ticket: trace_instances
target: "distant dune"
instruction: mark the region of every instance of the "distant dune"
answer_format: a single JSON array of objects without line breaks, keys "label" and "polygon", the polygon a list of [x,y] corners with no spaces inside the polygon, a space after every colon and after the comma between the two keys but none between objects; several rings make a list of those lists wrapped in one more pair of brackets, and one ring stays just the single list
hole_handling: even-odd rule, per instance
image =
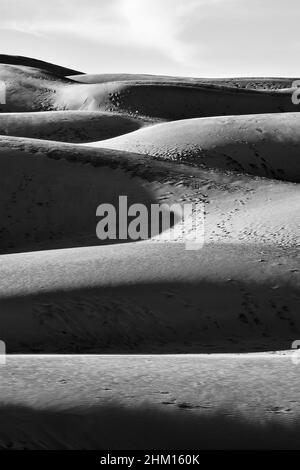
[{"label": "distant dune", "polygon": [[144,80],[148,81],[175,82],[198,85],[208,84],[226,86],[237,88],[258,89],[268,89],[270,90],[285,89],[291,88],[293,83],[298,78],[260,78],[256,77],[222,78],[200,78],[190,77],[168,76],[162,76],[146,74],[137,74],[121,73],[109,74],[88,74],[72,75],[71,79],[83,83],[100,83],[120,81],[139,81]]},{"label": "distant dune", "polygon": [[218,85],[205,84],[197,85],[178,82],[145,81],[114,82],[109,82],[97,84],[70,84],[59,88],[56,94],[54,107],[64,109],[98,110],[119,112],[169,120],[222,115],[267,113],[295,111],[295,106],[291,100],[291,90],[269,91],[240,89]]},{"label": "distant dune", "polygon": [[74,75],[78,76],[81,72],[64,67],[59,66],[51,63],[36,59],[22,56],[15,56],[3,54],[0,54],[0,63],[3,64],[17,65],[29,67],[33,67],[39,69],[58,75],[66,76],[69,75]]},{"label": "distant dune", "polygon": [[53,99],[57,89],[64,84],[71,83],[71,81],[63,76],[59,76],[47,71],[26,66],[0,64],[0,80],[6,84],[6,99],[4,104],[0,104],[0,112],[17,112],[40,111],[53,109]]},{"label": "distant dune", "polygon": [[57,110],[76,110],[126,113],[131,115],[151,118],[171,120],[210,116],[284,112],[290,112],[295,111],[295,106],[291,100],[291,90],[287,89],[256,90],[229,86],[220,82],[213,83],[209,81],[204,83],[196,83],[182,79],[177,81],[173,79],[164,81],[160,79],[119,81],[100,83],[79,83],[65,77],[43,69],[26,66],[1,64],[0,69],[0,80],[7,84],[5,104],[0,105],[0,112],[23,112]]}]

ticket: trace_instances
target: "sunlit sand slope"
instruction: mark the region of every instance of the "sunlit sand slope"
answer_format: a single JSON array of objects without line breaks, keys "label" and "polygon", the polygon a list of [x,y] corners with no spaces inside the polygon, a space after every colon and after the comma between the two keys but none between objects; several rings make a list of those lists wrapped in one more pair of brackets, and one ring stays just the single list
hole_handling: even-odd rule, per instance
[{"label": "sunlit sand slope", "polygon": [[[200,168],[153,159],[146,155],[57,142],[10,137],[1,137],[0,142],[0,165],[2,178],[0,208],[1,216],[0,243],[1,251],[68,246],[99,243],[95,231],[97,220],[96,209],[100,203],[112,203],[118,208],[118,195],[128,195],[128,205],[134,202],[143,203],[148,207],[150,203],[196,203],[205,209],[205,238],[207,242],[273,244],[290,247],[296,245],[299,240],[299,213],[300,193],[298,185],[269,179],[255,178],[246,175]],[[113,243],[109,238],[105,243]]]},{"label": "sunlit sand slope", "polygon": [[180,162],[191,163],[206,168],[217,168],[223,170],[233,170],[267,177],[300,182],[300,114],[296,113],[279,114],[219,117],[202,119],[192,119],[160,124],[103,142],[86,144],[90,145],[141,153],[157,158]]},{"label": "sunlit sand slope", "polygon": [[299,278],[295,249],[283,250],[277,247],[209,244],[199,251],[186,251],[183,244],[141,242],[114,246],[94,247],[20,254],[3,255],[1,259],[0,320],[1,335],[7,346],[9,352],[62,352],[66,353],[91,352],[132,352],[155,353],[236,351],[271,350],[288,349],[299,334],[300,323],[299,316]]},{"label": "sunlit sand slope", "polygon": [[53,106],[54,96],[58,88],[72,81],[60,75],[56,75],[50,72],[41,69],[25,66],[0,64],[0,77],[2,88],[0,89],[3,95],[3,83],[5,86],[5,103],[1,99],[0,112],[18,112],[35,111],[52,110]]}]

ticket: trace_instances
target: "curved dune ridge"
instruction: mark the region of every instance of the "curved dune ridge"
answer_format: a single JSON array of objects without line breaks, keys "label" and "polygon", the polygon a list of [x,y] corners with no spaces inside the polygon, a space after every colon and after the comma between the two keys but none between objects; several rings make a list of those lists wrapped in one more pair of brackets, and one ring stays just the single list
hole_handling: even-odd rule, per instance
[{"label": "curved dune ridge", "polygon": [[0,54],[0,64],[6,64],[17,65],[36,68],[44,70],[55,74],[64,76],[71,75],[75,75],[78,79],[80,75],[80,72],[69,68],[64,67],[41,60],[36,59],[22,56],[15,56],[3,54]]},{"label": "curved dune ridge", "polygon": [[73,82],[63,76],[54,74],[48,71],[27,66],[12,65],[0,64],[0,76],[1,84],[5,83],[5,104],[1,100],[0,107],[0,112],[23,112],[40,111],[53,109],[53,104],[54,96],[58,88],[64,85]]},{"label": "curved dune ridge", "polygon": [[148,122],[138,117],[133,117],[126,115],[98,112],[68,111],[43,111],[45,112],[17,113],[0,113],[0,135],[34,138],[39,139],[78,143],[112,138],[138,129]]},{"label": "curved dune ridge", "polygon": [[184,163],[191,163],[207,168],[216,168],[224,170],[234,170],[256,175],[299,182],[300,178],[300,113],[291,113],[283,114],[279,113],[271,115],[232,116],[201,119],[191,119],[160,124],[109,140],[88,144],[89,145],[145,154],[155,158],[159,158]]},{"label": "curved dune ridge", "polygon": [[[278,89],[276,83],[269,89],[253,89],[234,87],[227,83],[217,82],[209,79],[204,82],[199,82],[183,79],[177,81],[172,78],[164,80],[160,79],[119,81],[96,83],[79,83],[72,79],[53,71],[53,67],[44,68],[37,68],[27,65],[17,65],[21,62],[17,60],[15,64],[0,64],[0,80],[6,84],[6,103],[0,105],[0,112],[25,112],[55,110],[111,111],[144,116],[150,118],[174,120],[187,118],[238,114],[288,112],[294,111],[295,107],[291,101],[291,89]],[[287,84],[290,88],[290,78]],[[31,63],[24,61],[20,63]]]},{"label": "curved dune ridge", "polygon": [[159,81],[142,81],[123,81],[92,84],[67,84],[58,88],[54,100],[54,108],[59,109],[69,109],[96,110],[127,113],[134,115],[140,115],[152,118],[171,120],[200,117],[238,114],[287,112],[296,111],[291,99],[291,90],[262,90],[240,89],[210,83],[197,85],[170,81],[163,82]]},{"label": "curved dune ridge", "polygon": [[[95,77],[66,77],[64,69],[37,68],[12,61],[10,65],[0,65],[0,77],[7,85],[7,99],[0,109],[0,249],[1,253],[0,284],[0,330],[9,352],[62,352],[66,353],[105,352],[226,352],[288,349],[299,333],[299,270],[297,264],[299,240],[299,117],[289,89],[291,79],[245,79],[203,80],[169,77],[106,75],[101,82]],[[128,239],[98,240],[96,236],[96,207],[103,202],[118,206],[119,195],[128,195],[128,204],[143,203],[149,208],[154,203],[196,203],[205,208],[204,245],[201,250],[187,251],[184,242],[186,226],[173,242],[157,243],[157,237],[140,242]]]},{"label": "curved dune ridge", "polygon": [[236,88],[240,88],[264,90],[268,89],[271,90],[288,89],[292,87],[293,82],[298,79],[292,78],[260,78],[256,77],[222,78],[201,78],[189,77],[167,76],[160,76],[148,74],[113,73],[107,74],[72,74],[71,78],[75,81],[89,84],[122,81],[139,81],[144,80],[149,81],[172,82],[201,85],[210,84],[227,86]]},{"label": "curved dune ridge", "polygon": [[[294,250],[282,250],[277,247],[210,244],[198,252],[185,251],[183,245],[168,243],[163,248],[160,244],[142,242],[108,247],[94,247],[2,256],[1,311],[0,326],[11,352],[96,352],[115,353],[130,352],[149,353],[254,351],[261,350],[288,349],[299,330],[299,281],[295,273],[297,266]],[[263,253],[265,262],[261,263],[258,252]]]},{"label": "curved dune ridge", "polygon": [[259,244],[262,238],[270,243],[292,247],[297,241],[297,225],[299,221],[299,185],[266,179],[253,179],[249,176],[232,174],[156,160],[148,161],[150,156],[109,149],[101,149],[57,142],[3,136],[0,140],[0,167],[4,182],[1,188],[1,209],[0,250],[4,251],[35,246],[45,242],[50,246],[66,246],[70,243],[99,243],[95,236],[96,208],[102,202],[118,205],[118,195],[128,195],[128,204],[142,202],[148,207],[153,203],[205,203],[205,235],[207,243],[218,241],[244,243],[251,240]]}]

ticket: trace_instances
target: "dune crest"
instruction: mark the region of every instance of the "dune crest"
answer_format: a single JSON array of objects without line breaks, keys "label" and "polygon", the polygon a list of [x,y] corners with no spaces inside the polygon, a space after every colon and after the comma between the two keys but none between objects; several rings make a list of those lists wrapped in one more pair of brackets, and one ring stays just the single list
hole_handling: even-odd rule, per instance
[{"label": "dune crest", "polygon": [[[156,353],[264,351],[287,349],[299,333],[299,271],[297,265],[297,252],[299,244],[299,158],[300,142],[298,109],[291,101],[290,79],[256,78],[214,80],[110,74],[101,77],[65,75],[66,70],[26,60],[11,59],[11,64],[0,64],[0,77],[7,85],[7,101],[1,105],[0,126],[0,248],[1,252],[0,287],[0,328],[9,352],[47,352],[56,353],[105,352]],[[126,194],[130,203],[200,204],[205,210],[205,241],[202,250],[191,252],[184,249],[185,227],[175,241],[160,243],[153,239],[132,243],[108,240],[101,247],[96,235],[96,208],[101,203],[118,204],[118,196]]]},{"label": "dune crest", "polygon": [[249,173],[253,175],[299,182],[300,178],[300,160],[299,156],[300,146],[300,113],[277,113],[268,115],[255,115],[219,117],[184,120],[159,124],[106,141],[92,142],[86,145],[144,154],[156,158],[178,162],[198,165],[204,168],[215,168],[228,171],[232,170],[242,173]]},{"label": "dune crest", "polygon": [[27,67],[31,67],[44,70],[57,75],[67,76],[68,75],[75,75],[78,77],[80,74],[80,72],[64,67],[54,64],[40,60],[28,57],[20,56],[15,56],[4,54],[0,54],[0,64],[18,65]]},{"label": "dune crest", "polygon": [[[57,110],[74,110],[119,112],[142,116],[154,119],[161,119],[174,120],[197,117],[262,113],[291,112],[296,110],[291,100],[292,89],[285,89],[291,86],[291,79],[278,79],[279,83],[262,79],[262,83],[270,83],[268,88],[256,86],[257,79],[245,83],[243,79],[239,79],[220,81],[216,80],[190,79],[167,77],[149,78],[152,76],[140,77],[117,76],[117,81],[109,81],[105,78],[102,82],[80,83],[73,79],[71,74],[68,79],[60,69],[42,64],[38,67],[36,62],[27,60],[17,60],[12,57],[9,64],[0,64],[0,80],[7,84],[7,103],[1,106],[0,111],[5,112],[23,112]],[[284,84],[285,88],[281,89],[279,84]]]},{"label": "dune crest", "polygon": [[39,111],[41,112],[21,113],[0,113],[0,135],[22,137],[76,143],[84,143],[93,140],[107,139],[134,131],[145,125],[153,123],[137,117],[133,117],[126,115],[101,112],[65,111]]}]

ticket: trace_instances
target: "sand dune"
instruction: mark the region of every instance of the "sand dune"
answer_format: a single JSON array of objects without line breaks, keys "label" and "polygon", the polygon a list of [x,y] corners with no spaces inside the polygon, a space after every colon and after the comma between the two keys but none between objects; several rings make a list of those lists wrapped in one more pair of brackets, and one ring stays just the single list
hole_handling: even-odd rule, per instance
[{"label": "sand dune", "polygon": [[96,112],[70,111],[43,111],[45,112],[19,113],[0,113],[0,135],[23,137],[76,143],[107,139],[133,131],[149,123],[141,118],[118,114]]},{"label": "sand dune", "polygon": [[6,83],[6,104],[2,104],[0,110],[4,112],[23,112],[57,110],[111,111],[144,116],[152,118],[173,120],[198,117],[239,114],[266,113],[296,111],[291,99],[291,90],[282,89],[263,90],[241,89],[219,83],[214,84],[210,82],[198,84],[180,80],[176,81],[170,80],[164,81],[154,78],[147,81],[142,79],[125,81],[98,83],[87,83],[81,84],[51,71],[27,66],[1,64],[0,69],[0,80]]},{"label": "sand dune", "polygon": [[[226,174],[158,161],[150,161],[147,156],[52,142],[13,138],[2,138],[2,173],[6,176],[1,198],[3,215],[0,220],[10,221],[2,230],[2,247],[12,251],[52,247],[59,242],[64,247],[98,243],[95,234],[95,209],[100,202],[115,202],[119,194],[128,194],[133,202],[150,202],[202,201],[206,204],[205,247],[199,251],[187,252],[182,243],[161,243],[149,241],[122,245],[3,255],[1,259],[1,308],[0,325],[3,336],[11,352],[192,352],[287,349],[298,333],[299,279],[296,259],[299,221],[299,193],[297,185],[273,180]],[[16,324],[22,325],[22,330],[12,328]]]},{"label": "sand dune", "polygon": [[95,234],[96,219],[95,215],[96,207],[102,202],[118,204],[118,195],[127,195],[130,202],[139,202],[148,205],[154,202],[179,203],[191,202],[206,204],[205,229],[206,240],[210,242],[235,243],[261,242],[292,247],[298,241],[299,205],[300,195],[298,185],[260,178],[254,179],[246,175],[216,171],[151,159],[147,155],[48,141],[9,137],[2,137],[0,141],[1,171],[5,178],[1,193],[1,251],[16,250],[46,243],[46,247],[68,246],[65,243],[98,244]]},{"label": "sand dune", "polygon": [[[154,200],[149,189],[133,178],[134,175],[121,168],[113,169],[113,160],[109,165],[111,153],[116,159],[123,154],[105,150],[98,152],[83,152],[78,146],[45,141],[7,137],[0,140],[0,164],[2,177],[0,210],[1,216],[0,241],[0,251],[11,250],[29,249],[43,242],[51,246],[71,246],[100,243],[95,235],[96,217],[96,208],[103,202],[117,205],[120,193],[128,196],[129,203],[139,202],[148,205]],[[81,240],[86,235],[89,240]]]},{"label": "sand dune", "polygon": [[[297,373],[288,350],[300,334],[299,226],[300,132],[298,108],[291,102],[292,78],[241,78],[209,79],[126,74],[80,75],[75,71],[32,59],[0,55],[0,79],[6,83],[6,101],[0,108],[0,339],[6,343],[8,354],[17,353],[17,357],[8,356],[6,367],[1,367],[0,449],[155,448],[260,448],[298,448],[299,409]],[[188,251],[185,242],[191,223],[177,224],[176,239],[160,241],[158,232],[143,241],[119,238],[100,241],[96,235],[96,209],[100,203],[111,203],[118,209],[119,195],[127,195],[129,204],[192,203],[204,210],[203,248]],[[203,217],[196,216],[196,228],[202,227]],[[260,360],[253,351],[269,352]],[[76,355],[59,358],[58,353]],[[51,352],[51,357],[37,355]]]},{"label": "sand dune", "polygon": [[38,111],[53,109],[53,102],[55,93],[58,87],[71,82],[70,80],[62,76],[40,69],[25,66],[0,64],[0,80],[6,84],[6,104],[0,104],[0,112],[15,112]]},{"label": "sand dune", "polygon": [[275,247],[259,246],[208,244],[200,251],[187,252],[182,244],[142,242],[115,246],[95,247],[19,254],[3,255],[1,260],[0,321],[1,334],[7,345],[8,352],[75,353],[82,352],[109,353],[139,352],[146,353],[263,351],[289,348],[299,332],[299,280],[294,249],[284,250]]},{"label": "sand dune", "polygon": [[88,84],[122,81],[139,81],[144,80],[148,81],[173,82],[178,82],[184,84],[190,84],[199,85],[206,84],[226,86],[237,88],[257,89],[266,90],[264,89],[274,90],[291,88],[293,83],[297,78],[258,78],[253,77],[225,78],[201,78],[189,77],[167,76],[162,76],[147,74],[133,74],[125,73],[111,74],[87,74],[73,75],[71,76],[72,80],[82,83],[90,83]]},{"label": "sand dune", "polygon": [[8,55],[4,54],[0,54],[0,63],[3,64],[18,65],[27,67],[31,67],[44,70],[57,75],[67,76],[68,75],[74,75],[79,76],[80,72],[75,70],[74,70],[54,64],[40,60],[28,57]]},{"label": "sand dune", "polygon": [[180,121],[160,124],[103,142],[91,143],[89,145],[141,153],[157,158],[170,160],[176,162],[191,163],[206,168],[214,168],[244,172],[255,175],[300,182],[300,160],[299,156],[300,146],[300,115],[296,113],[279,114],[269,115],[234,116],[184,120]]},{"label": "sand dune", "polygon": [[[275,90],[288,83],[287,79],[229,79],[203,83],[162,77],[126,77],[106,75],[101,83],[79,83],[48,71],[22,65],[1,65],[0,76],[9,84],[5,114],[0,115],[0,165],[2,180],[0,192],[0,246],[1,254],[0,293],[1,305],[0,326],[10,351],[77,352],[137,352],[238,351],[280,349],[288,348],[298,331],[299,283],[296,255],[299,242],[299,172],[299,122],[298,113],[278,113],[298,109],[292,104],[290,90]],[[119,195],[127,195],[130,203],[199,203],[205,207],[205,241],[203,250],[192,252],[185,251],[183,229],[173,243],[151,240],[127,244],[106,240],[104,247],[96,237],[96,208],[101,202],[117,204]],[[252,87],[263,84],[272,90],[236,89],[232,87]],[[44,109],[53,111],[35,113],[23,112]],[[91,140],[86,146],[76,144]],[[87,82],[98,79],[86,77]],[[20,329],[11,327],[19,323]]]},{"label": "sand dune", "polygon": [[114,82],[109,82],[97,84],[79,84],[60,87],[56,94],[55,103],[56,109],[70,109],[114,111],[170,120],[199,117],[239,114],[269,113],[295,111],[295,106],[291,100],[291,90],[268,91],[239,89],[217,85],[206,84],[198,85],[189,85],[178,82],[145,81]]}]

